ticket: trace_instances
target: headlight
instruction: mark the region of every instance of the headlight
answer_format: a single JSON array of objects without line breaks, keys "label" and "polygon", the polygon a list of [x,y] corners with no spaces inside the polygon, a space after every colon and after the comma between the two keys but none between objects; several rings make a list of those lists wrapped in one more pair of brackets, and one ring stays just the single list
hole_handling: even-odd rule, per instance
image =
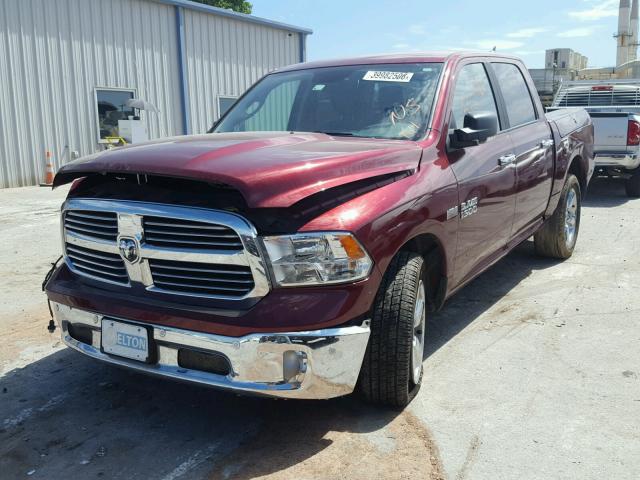
[{"label": "headlight", "polygon": [[316,285],[351,282],[365,278],[369,273],[373,262],[367,253],[354,236],[348,233],[334,232],[320,232],[291,235],[264,237],[263,241],[270,261],[275,284],[282,286],[309,285]]}]

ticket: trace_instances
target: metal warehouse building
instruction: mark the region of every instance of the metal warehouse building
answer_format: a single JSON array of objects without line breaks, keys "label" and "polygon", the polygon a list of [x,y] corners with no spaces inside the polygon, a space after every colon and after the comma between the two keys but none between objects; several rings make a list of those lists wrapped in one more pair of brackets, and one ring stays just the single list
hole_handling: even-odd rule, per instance
[{"label": "metal warehouse building", "polygon": [[[310,30],[183,0],[1,0],[0,5],[0,188],[33,185],[43,180],[46,150],[51,152],[55,169],[77,157],[103,149],[111,135],[117,135],[118,121],[138,114],[150,138],[205,132],[227,107],[266,71],[305,60],[305,40]],[[154,105],[160,112],[134,110],[124,105],[130,98],[142,99]]]}]

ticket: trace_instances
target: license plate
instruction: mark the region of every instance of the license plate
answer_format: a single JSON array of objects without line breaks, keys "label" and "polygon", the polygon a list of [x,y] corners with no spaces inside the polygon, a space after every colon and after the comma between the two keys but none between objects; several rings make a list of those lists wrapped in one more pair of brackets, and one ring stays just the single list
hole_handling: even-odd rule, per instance
[{"label": "license plate", "polygon": [[102,349],[106,353],[141,361],[147,361],[149,356],[149,337],[147,329],[140,326],[123,323],[107,319],[102,320]]}]

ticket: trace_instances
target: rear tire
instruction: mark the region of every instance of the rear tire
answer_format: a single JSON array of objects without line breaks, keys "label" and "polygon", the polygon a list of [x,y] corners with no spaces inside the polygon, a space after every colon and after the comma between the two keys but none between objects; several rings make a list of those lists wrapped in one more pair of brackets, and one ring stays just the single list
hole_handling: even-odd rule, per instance
[{"label": "rear tire", "polygon": [[627,179],[625,185],[627,196],[633,198],[640,198],[640,169],[637,169],[631,177]]},{"label": "rear tire", "polygon": [[534,236],[535,249],[538,254],[542,256],[561,259],[566,259],[572,256],[576,244],[580,226],[581,200],[580,184],[576,176],[569,174],[554,213]]},{"label": "rear tire", "polygon": [[369,402],[396,407],[404,407],[414,398],[420,387],[422,379],[422,359],[424,352],[424,339],[427,306],[424,276],[425,260],[418,254],[411,252],[400,252],[393,259],[384,277],[374,302],[371,325],[371,334],[365,355],[358,384],[360,394]]}]

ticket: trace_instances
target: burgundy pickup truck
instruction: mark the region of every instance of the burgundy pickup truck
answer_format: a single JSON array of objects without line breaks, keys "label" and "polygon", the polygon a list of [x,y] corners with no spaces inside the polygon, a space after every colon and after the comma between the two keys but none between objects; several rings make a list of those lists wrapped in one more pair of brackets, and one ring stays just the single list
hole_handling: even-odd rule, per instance
[{"label": "burgundy pickup truck", "polygon": [[359,392],[371,402],[403,406],[411,400],[421,384],[426,315],[442,307],[445,300],[531,235],[539,254],[565,260],[574,250],[580,224],[581,202],[593,171],[593,128],[584,109],[568,109],[545,115],[525,66],[516,58],[495,55],[458,53],[384,56],[295,65],[267,75],[242,96],[207,134],[170,138],[98,153],[67,165],[55,177],[55,187],[74,181],[61,212],[64,261],[47,280],[46,291],[65,344],[91,357],[134,370],[240,392],[291,398],[321,399]]}]

